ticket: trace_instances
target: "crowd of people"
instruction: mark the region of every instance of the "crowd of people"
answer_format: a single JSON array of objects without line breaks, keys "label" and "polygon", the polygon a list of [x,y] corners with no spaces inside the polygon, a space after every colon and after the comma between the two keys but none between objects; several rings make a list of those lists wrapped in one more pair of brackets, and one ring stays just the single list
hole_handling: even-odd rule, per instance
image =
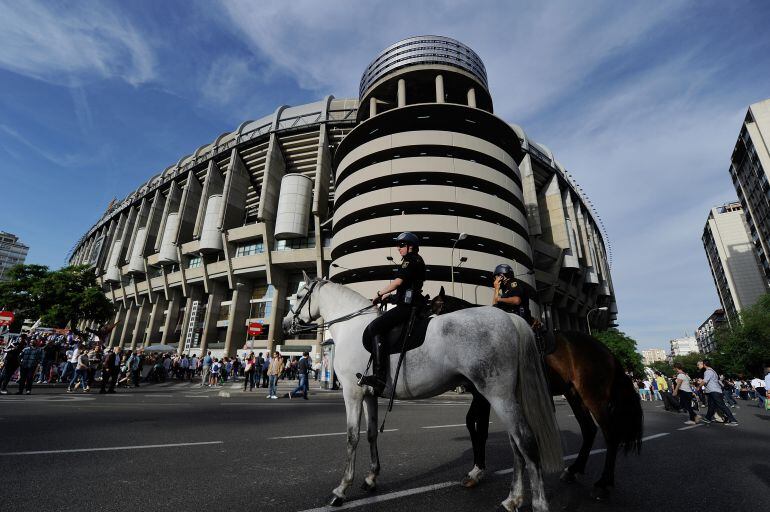
[{"label": "crowd of people", "polygon": [[[690,418],[684,424],[693,425],[701,422],[708,423],[716,421],[729,426],[738,426],[732,410],[738,408],[737,399],[755,403],[759,408],[770,410],[770,363],[766,364],[764,380],[758,377],[746,380],[742,375],[735,378],[717,374],[708,359],[699,360],[697,375],[691,376],[686,372],[682,364],[677,363],[673,365],[673,375],[667,376],[657,371],[643,379],[634,379],[634,385],[643,401],[662,401],[666,411],[686,412]],[[708,409],[705,415],[698,414],[701,408]]]},{"label": "crowd of people", "polygon": [[277,352],[267,354],[250,352],[232,357],[213,357],[210,351],[201,357],[195,354],[144,353],[143,349],[125,350],[119,347],[105,348],[96,335],[87,337],[70,332],[63,334],[44,332],[32,332],[21,336],[3,349],[0,361],[0,394],[8,394],[8,385],[15,381],[18,386],[17,394],[31,394],[33,384],[67,383],[67,392],[89,392],[98,385],[100,394],[116,393],[116,387],[138,387],[143,383],[165,382],[169,380],[196,382],[201,386],[216,387],[243,379],[243,391],[253,391],[258,388],[267,388],[267,398],[277,399],[277,383],[281,380],[298,380],[297,389],[283,396],[288,398],[299,397],[307,399],[311,374],[319,380],[321,363],[313,364],[307,351],[300,357],[286,357]]}]

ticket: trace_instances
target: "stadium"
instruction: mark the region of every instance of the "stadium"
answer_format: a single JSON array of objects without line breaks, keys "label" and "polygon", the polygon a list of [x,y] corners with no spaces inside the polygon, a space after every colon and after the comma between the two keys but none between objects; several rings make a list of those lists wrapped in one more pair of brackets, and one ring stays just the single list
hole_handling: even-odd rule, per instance
[{"label": "stadium", "polygon": [[491,304],[493,268],[500,263],[509,263],[531,294],[533,314],[556,329],[587,330],[614,326],[617,310],[610,272],[609,244],[598,214],[567,171],[546,146],[529,139],[523,128],[495,117],[484,64],[473,50],[453,39],[434,35],[405,39],[383,50],[363,72],[357,99],[328,97],[300,106],[280,106],[269,116],[249,121],[203,145],[150,178],[121,201],[115,202],[73,247],[67,263],[92,265],[106,294],[116,307],[115,322],[108,344],[133,348],[159,343],[176,346],[180,352],[231,355],[243,348],[320,354],[323,332],[286,340],[280,323],[303,279],[303,273],[326,276],[370,297],[391,278],[398,255],[393,241],[401,231],[414,231],[421,239],[421,253],[428,266],[424,292],[434,296],[442,286],[449,293],[478,304]]}]

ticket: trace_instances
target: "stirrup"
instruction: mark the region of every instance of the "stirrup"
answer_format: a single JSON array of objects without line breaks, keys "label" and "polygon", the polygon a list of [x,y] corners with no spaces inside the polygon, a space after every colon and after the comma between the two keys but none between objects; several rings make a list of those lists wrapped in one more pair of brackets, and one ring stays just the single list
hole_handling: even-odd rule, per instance
[{"label": "stirrup", "polygon": [[387,384],[381,380],[375,375],[370,375],[362,376],[361,373],[357,374],[358,380],[357,384],[360,386],[369,386],[373,388],[376,394],[381,394],[384,390]]}]

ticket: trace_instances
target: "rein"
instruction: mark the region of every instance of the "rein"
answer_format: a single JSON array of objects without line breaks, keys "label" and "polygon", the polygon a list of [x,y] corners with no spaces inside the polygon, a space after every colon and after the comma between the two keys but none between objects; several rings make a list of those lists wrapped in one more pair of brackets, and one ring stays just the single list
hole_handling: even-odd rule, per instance
[{"label": "rein", "polygon": [[335,324],[343,322],[364,314],[369,310],[377,306],[374,303],[365,307],[343,316],[320,324],[313,323],[300,325],[301,319],[299,319],[299,315],[306,302],[308,305],[308,316],[310,316],[310,297],[318,281],[314,281],[311,285],[307,293],[305,294],[297,307],[290,310],[293,314],[292,325],[290,329],[290,333],[295,334],[315,331]]}]

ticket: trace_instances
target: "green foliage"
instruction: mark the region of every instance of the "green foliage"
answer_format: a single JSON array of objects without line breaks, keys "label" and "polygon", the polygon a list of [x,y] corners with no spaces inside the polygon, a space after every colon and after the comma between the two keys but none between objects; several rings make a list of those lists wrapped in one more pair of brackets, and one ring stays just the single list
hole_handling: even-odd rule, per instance
[{"label": "green foliage", "polygon": [[659,372],[663,375],[667,377],[672,377],[674,372],[672,366],[666,361],[657,361],[649,365],[650,368],[657,372]]},{"label": "green foliage", "polygon": [[643,375],[643,370],[642,357],[637,351],[637,345],[636,341],[617,329],[611,329],[603,331],[595,332],[594,337],[606,345],[609,349],[621,363],[625,369],[629,369],[636,375]]},{"label": "green foliage", "polygon": [[9,271],[10,281],[0,283],[0,306],[15,312],[17,318],[14,328],[26,318],[36,319],[41,318],[44,325],[51,327],[65,327],[68,323],[74,327],[79,320],[94,320],[98,322],[105,322],[113,314],[113,306],[98,287],[94,273],[88,266],[72,266],[53,271],[44,266],[36,265],[17,265]]},{"label": "green foliage", "polygon": [[678,363],[682,364],[686,373],[691,377],[699,375],[700,371],[697,366],[697,361],[703,360],[704,356],[699,353],[692,353],[690,354],[676,356],[672,359],[674,364]]},{"label": "green foliage", "polygon": [[710,355],[713,364],[719,371],[732,375],[763,375],[763,365],[770,362],[770,294],[766,294],[753,306],[744,310],[740,315],[740,322],[733,322],[733,328],[724,327],[715,333],[717,345],[716,353]]}]

